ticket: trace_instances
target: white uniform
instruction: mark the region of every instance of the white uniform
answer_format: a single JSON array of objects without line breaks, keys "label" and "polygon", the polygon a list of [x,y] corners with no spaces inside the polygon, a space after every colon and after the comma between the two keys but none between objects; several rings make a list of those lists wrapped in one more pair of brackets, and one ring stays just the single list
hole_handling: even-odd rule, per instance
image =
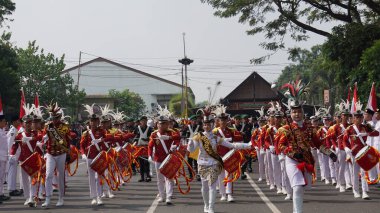
[{"label": "white uniform", "polygon": [[6,133],[4,129],[0,129],[0,196],[4,194],[3,186],[5,178],[6,164],[7,166],[8,156],[8,144],[7,137]]},{"label": "white uniform", "polygon": [[[8,181],[8,191],[11,191],[9,192],[16,190],[17,175],[18,165],[18,160],[21,150],[19,147],[15,155],[11,156],[9,156],[9,163],[8,178],[7,183]],[[10,153],[12,146],[15,142],[15,138],[18,132],[17,128],[16,128],[12,125],[10,128],[10,129],[7,134],[8,138],[8,152]]]}]

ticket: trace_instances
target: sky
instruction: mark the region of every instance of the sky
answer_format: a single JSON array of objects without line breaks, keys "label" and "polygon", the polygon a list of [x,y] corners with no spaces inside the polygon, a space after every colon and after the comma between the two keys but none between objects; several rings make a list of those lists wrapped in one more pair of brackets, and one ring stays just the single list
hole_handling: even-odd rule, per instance
[{"label": "sky", "polygon": [[[262,35],[249,36],[245,33],[250,27],[246,24],[238,23],[238,17],[222,19],[213,15],[214,10],[209,4],[204,4],[199,0],[67,0],[16,0],[16,10],[11,17],[14,21],[8,23],[10,32],[12,32],[12,42],[19,47],[26,47],[29,41],[36,40],[37,44],[47,52],[51,52],[57,57],[65,54],[66,69],[77,65],[79,60],[79,52],[82,52],[82,63],[97,57],[103,57],[151,74],[163,77],[174,82],[181,83],[181,65],[177,60],[184,57],[183,34],[185,32],[186,48],[186,55],[195,61],[188,68],[189,85],[195,94],[197,103],[208,99],[208,93],[207,87],[215,88],[215,83],[220,80],[221,84],[216,90],[214,101],[226,96],[255,70],[269,82],[275,81],[283,68],[291,62],[287,58],[287,51],[279,51],[262,65],[250,65],[250,59],[263,56],[268,53],[258,45],[265,40]],[[324,42],[324,37],[312,34],[308,42],[296,43],[287,38],[288,46],[299,46],[307,48]]]}]

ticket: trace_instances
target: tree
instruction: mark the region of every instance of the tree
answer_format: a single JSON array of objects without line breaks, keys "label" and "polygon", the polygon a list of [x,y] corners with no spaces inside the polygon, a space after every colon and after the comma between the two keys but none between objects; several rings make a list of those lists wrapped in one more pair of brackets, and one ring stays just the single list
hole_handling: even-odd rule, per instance
[{"label": "tree", "polygon": [[[177,94],[173,96],[172,96],[169,102],[169,106],[168,107],[171,112],[177,117],[182,117],[181,104],[182,98],[182,94]],[[189,92],[188,97],[188,109],[187,114],[190,115],[192,114],[192,110],[191,109],[195,107],[194,101],[195,103],[194,97],[191,92]]]},{"label": "tree", "polygon": [[[274,51],[285,48],[284,38],[286,34],[296,41],[304,41],[308,39],[307,32],[310,32],[327,37],[331,36],[331,32],[327,31],[322,23],[328,23],[336,25],[340,24],[355,23],[362,25],[372,23],[378,19],[380,14],[380,2],[371,0],[344,0],[340,1],[334,0],[322,0],[318,1],[312,0],[268,0],[241,0],[237,1],[231,0],[201,0],[201,2],[210,4],[217,11],[213,14],[222,18],[227,18],[240,15],[239,20],[240,23],[248,23],[251,28],[246,32],[250,35],[255,35],[259,33],[264,33],[265,37],[268,42],[262,42],[261,45],[264,49]],[[266,56],[251,60],[254,63],[260,63],[269,56]]]},{"label": "tree", "polygon": [[7,21],[13,21],[13,20],[8,18],[7,16],[11,15],[14,12],[15,8],[15,3],[14,3],[10,0],[0,0],[0,27],[3,27],[3,23]]},{"label": "tree", "polygon": [[112,90],[109,90],[109,95],[110,97],[115,99],[114,109],[115,108],[117,108],[125,113],[125,115],[131,118],[137,119],[146,112],[145,111],[146,106],[143,100],[139,94],[132,92],[127,89],[126,89],[122,91],[118,91],[114,89],[110,89]]},{"label": "tree", "polygon": [[20,83],[19,78],[17,74],[18,67],[17,62],[17,56],[15,51],[10,41],[11,33],[5,33],[1,36],[0,43],[0,93],[2,100],[5,114],[17,114],[18,107],[20,98],[19,91],[20,87]]},{"label": "tree", "polygon": [[35,41],[29,43],[26,49],[20,48],[17,49],[17,55],[19,66],[18,76],[24,89],[26,101],[31,103],[36,93],[38,93],[40,100],[42,104],[48,104],[52,101],[58,102],[60,106],[69,111],[65,113],[74,116],[78,105],[78,104],[84,100],[85,94],[84,90],[79,91],[74,82],[73,78],[67,73],[62,73],[65,67],[64,59],[64,55],[57,59],[52,53],[45,53],[43,49],[41,49],[37,46]]}]

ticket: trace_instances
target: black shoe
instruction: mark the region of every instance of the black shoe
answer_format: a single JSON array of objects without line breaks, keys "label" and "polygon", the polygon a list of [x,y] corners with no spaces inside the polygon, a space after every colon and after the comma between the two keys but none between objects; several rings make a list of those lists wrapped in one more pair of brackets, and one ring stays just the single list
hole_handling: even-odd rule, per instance
[{"label": "black shoe", "polygon": [[247,169],[249,173],[252,173],[252,168],[249,168]]},{"label": "black shoe", "polygon": [[18,190],[20,196],[23,195],[24,192],[23,189],[19,189],[21,190]]},{"label": "black shoe", "polygon": [[200,175],[196,175],[196,177],[197,181],[201,181],[201,179]]},{"label": "black shoe", "polygon": [[10,200],[10,197],[5,195],[1,195],[0,197],[0,201],[5,201]]},{"label": "black shoe", "polygon": [[56,189],[53,189],[53,192],[58,192],[60,190]]},{"label": "black shoe", "polygon": [[8,195],[13,196],[20,196],[21,195],[19,191],[18,190],[14,190],[8,193],[10,194]]},{"label": "black shoe", "polygon": [[144,179],[142,178],[137,181],[139,182],[144,182]]},{"label": "black shoe", "polygon": [[149,177],[148,177],[144,180],[147,182],[151,182],[151,178]]},{"label": "black shoe", "polygon": [[247,175],[243,174],[241,177],[242,181],[243,180],[247,179]]},{"label": "black shoe", "polygon": [[4,185],[7,184],[7,181],[4,181],[3,185],[4,183]]}]

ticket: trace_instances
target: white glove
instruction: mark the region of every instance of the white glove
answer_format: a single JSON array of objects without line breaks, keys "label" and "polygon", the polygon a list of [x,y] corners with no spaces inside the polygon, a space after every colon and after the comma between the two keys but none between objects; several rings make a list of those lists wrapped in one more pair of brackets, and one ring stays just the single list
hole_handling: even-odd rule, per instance
[{"label": "white glove", "polygon": [[285,160],[285,158],[283,154],[279,154],[281,155],[278,155],[279,161],[280,162]]},{"label": "white glove", "polygon": [[256,146],[254,147],[256,151],[260,151],[259,150],[258,146]]},{"label": "white glove", "polygon": [[352,152],[352,150],[350,148],[346,147],[344,147],[344,149],[346,153],[347,154],[351,154]]},{"label": "white glove", "polygon": [[23,137],[22,140],[23,143],[26,143],[30,141],[31,139],[32,141],[32,137]]},{"label": "white glove", "polygon": [[9,158],[9,164],[11,165],[15,165],[17,162],[16,156],[14,155],[10,155]]},{"label": "white glove", "polygon": [[339,152],[339,148],[337,146],[335,149],[336,154],[337,153]]},{"label": "white glove", "polygon": [[262,155],[266,154],[265,150],[264,149],[260,149],[260,154]]},{"label": "white glove", "polygon": [[158,139],[163,140],[168,140],[171,138],[167,135],[162,135],[158,137],[160,138]]},{"label": "white glove", "polygon": [[270,152],[273,153],[274,153],[275,149],[275,147],[273,146],[269,146]]},{"label": "white glove", "polygon": [[102,140],[100,139],[95,139],[91,141],[92,144],[96,144],[100,142]]},{"label": "white glove", "polygon": [[177,149],[177,145],[171,145],[170,149],[171,151],[175,151]]},{"label": "white glove", "polygon": [[82,154],[82,158],[83,160],[87,160],[87,156],[84,154]]},{"label": "white glove", "polygon": [[43,136],[42,140],[45,142],[48,140],[48,135],[47,134]]},{"label": "white glove", "polygon": [[232,142],[232,138],[225,138],[224,141],[227,142]]},{"label": "white glove", "polygon": [[151,156],[148,157],[148,162],[150,163],[154,163],[154,162]]},{"label": "white glove", "polygon": [[363,137],[369,135],[366,133],[361,133],[357,134],[357,137]]}]

